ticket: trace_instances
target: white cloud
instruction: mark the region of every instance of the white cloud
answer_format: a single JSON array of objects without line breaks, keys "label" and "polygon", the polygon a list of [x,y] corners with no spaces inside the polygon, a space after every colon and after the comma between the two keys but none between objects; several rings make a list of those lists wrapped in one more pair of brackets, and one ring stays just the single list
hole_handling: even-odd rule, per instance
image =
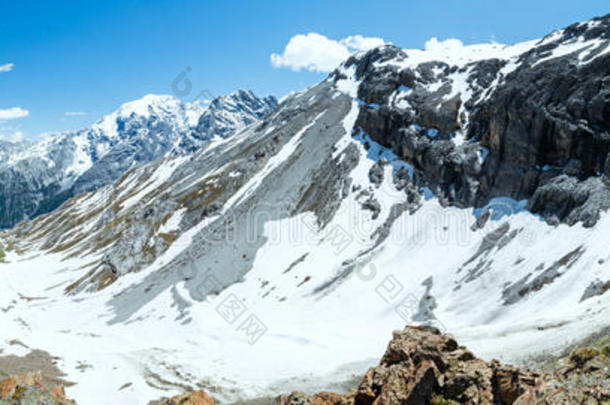
[{"label": "white cloud", "polygon": [[382,45],[386,42],[382,38],[364,37],[360,35],[350,36],[338,41],[330,39],[323,35],[316,33],[310,33],[308,34],[299,34],[292,37],[286,46],[282,54],[276,54],[274,53],[270,56],[272,65],[276,68],[290,68],[295,71],[299,71],[303,69],[320,72],[330,72],[353,53],[357,51],[367,50]]},{"label": "white cloud", "polygon": [[65,112],[65,116],[71,117],[72,116],[83,116],[87,114],[86,112],[76,111],[71,111],[69,112]]},{"label": "white cloud", "polygon": [[13,63],[6,63],[8,64],[0,65],[0,73],[5,72],[9,72],[13,69],[14,65]]},{"label": "white cloud", "polygon": [[11,135],[5,134],[0,134],[0,140],[15,143],[22,142],[24,138],[24,135],[22,131],[14,131]]},{"label": "white cloud", "polygon": [[12,107],[14,108],[4,109],[0,109],[0,120],[9,120],[23,118],[28,116],[29,115],[29,111],[25,109],[23,109],[19,107]]},{"label": "white cloud", "polygon": [[428,51],[437,52],[454,51],[457,49],[465,47],[463,43],[460,39],[451,38],[441,41],[439,41],[437,37],[433,37],[425,42],[425,50]]},{"label": "white cloud", "polygon": [[277,68],[288,67],[295,71],[299,71],[305,69],[312,71],[327,72],[331,71],[350,55],[346,47],[337,42],[317,33],[310,33],[305,35],[301,34],[293,36],[289,41],[282,55],[274,54],[271,55],[271,62],[273,66]]},{"label": "white cloud", "polygon": [[366,51],[376,47],[384,45],[386,42],[382,38],[374,37],[364,37],[361,35],[356,35],[354,36],[348,36],[347,38],[340,40],[340,43],[349,48],[358,51]]}]

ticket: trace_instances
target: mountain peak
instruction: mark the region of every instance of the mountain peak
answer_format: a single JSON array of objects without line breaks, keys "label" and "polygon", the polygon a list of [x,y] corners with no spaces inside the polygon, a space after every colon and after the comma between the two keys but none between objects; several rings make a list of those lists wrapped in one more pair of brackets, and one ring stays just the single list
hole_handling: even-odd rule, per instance
[{"label": "mountain peak", "polygon": [[155,117],[158,119],[166,119],[174,117],[183,122],[183,126],[192,126],[196,124],[199,117],[203,112],[205,108],[200,102],[183,102],[170,95],[164,95],[148,94],[141,98],[123,104],[115,111],[105,116],[92,126],[92,129],[100,131],[106,135],[111,137],[116,136],[119,131],[118,125],[118,121],[134,118],[142,120],[149,120]]},{"label": "mountain peak", "polygon": [[213,99],[208,106],[199,119],[197,127],[197,132],[208,139],[212,134],[225,138],[229,135],[238,131],[258,120],[263,118],[277,107],[278,103],[277,99],[273,96],[268,96],[264,98],[259,98],[251,90],[238,89],[225,96],[220,96]]},{"label": "mountain peak", "polygon": [[133,114],[142,115],[147,115],[156,109],[174,107],[180,106],[181,102],[171,95],[166,95],[148,94],[141,98],[125,103],[117,110],[123,115]]},{"label": "mountain peak", "polygon": [[[164,157],[183,155],[195,152],[206,142],[216,136],[227,138],[248,125],[253,124],[274,109],[277,104],[274,98],[259,99],[249,90],[238,90],[226,96],[217,97],[213,102],[207,105],[198,100],[191,102],[182,101],[171,95],[148,94],[139,99],[124,103],[115,111],[103,117],[90,127],[77,131],[58,134],[25,148],[18,145],[0,145],[0,197],[3,192],[11,196],[13,187],[23,191],[24,202],[15,201],[13,212],[4,212],[0,219],[0,227],[11,226],[25,218],[52,210],[68,198],[81,192],[94,190],[114,180],[128,170]],[[14,171],[18,176],[7,176],[10,182],[1,183],[5,171]]]}]

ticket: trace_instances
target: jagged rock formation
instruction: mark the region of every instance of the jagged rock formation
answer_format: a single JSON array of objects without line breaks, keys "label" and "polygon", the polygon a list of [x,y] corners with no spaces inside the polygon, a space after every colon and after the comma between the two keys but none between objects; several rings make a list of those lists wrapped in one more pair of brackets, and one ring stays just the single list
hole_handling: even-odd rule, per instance
[{"label": "jagged rock formation", "polygon": [[116,111],[104,117],[91,127],[79,131],[55,135],[37,144],[28,143],[14,144],[0,142],[0,228],[10,227],[23,220],[52,211],[68,199],[80,193],[95,190],[118,179],[124,172],[166,156],[177,156],[193,153],[215,137],[226,138],[265,116],[277,106],[277,100],[273,97],[259,98],[249,91],[239,90],[227,96],[217,97],[206,106],[198,102],[184,103],[171,96],[148,95],[141,99],[124,104]]},{"label": "jagged rock formation", "polygon": [[610,15],[583,23],[573,25],[537,41],[506,47],[492,45],[468,50],[443,50],[434,58],[422,59],[418,53],[388,46],[353,57],[333,75],[338,81],[351,71],[359,82],[358,97],[363,104],[356,125],[374,140],[393,149],[397,154],[415,167],[421,185],[427,185],[449,205],[482,207],[494,197],[507,196],[518,200],[529,199],[529,209],[542,215],[551,223],[562,221],[572,224],[580,221],[590,227],[599,219],[599,212],[610,208],[610,190],[608,186],[610,151],[610,70]]},{"label": "jagged rock formation", "polygon": [[476,358],[472,352],[457,343],[452,336],[442,334],[433,327],[407,327],[401,332],[396,332],[378,366],[369,369],[357,389],[345,395],[324,392],[310,396],[300,392],[278,397],[278,405],[380,405],[407,404],[411,405],[430,404],[435,405],[480,404],[508,405],[513,404],[528,405],[541,404],[606,404],[610,397],[610,345],[601,352],[590,348],[577,349],[567,358],[560,362],[560,367],[553,372],[536,372],[502,364],[495,359],[489,362]]}]

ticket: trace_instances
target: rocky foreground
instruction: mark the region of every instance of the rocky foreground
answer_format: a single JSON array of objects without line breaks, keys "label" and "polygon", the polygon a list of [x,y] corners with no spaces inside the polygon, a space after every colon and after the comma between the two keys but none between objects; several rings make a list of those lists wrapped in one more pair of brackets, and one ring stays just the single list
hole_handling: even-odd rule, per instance
[{"label": "rocky foreground", "polygon": [[51,385],[45,382],[41,373],[26,373],[10,377],[0,382],[0,405],[75,405],[75,402],[67,399],[63,387]]},{"label": "rocky foreground", "polygon": [[[267,401],[279,405],[342,405],[427,404],[440,405],[463,404],[610,404],[610,345],[603,346],[599,349],[590,347],[576,349],[568,356],[557,361],[551,371],[533,371],[503,364],[496,360],[486,361],[479,359],[450,335],[440,333],[435,327],[406,327],[402,332],[396,332],[378,366],[371,368],[365,375],[357,389],[345,394],[326,392],[310,395],[300,392],[295,392]],[[15,404],[39,404],[58,405],[75,404],[66,398],[62,387],[53,387],[45,385],[39,373],[30,373],[8,378],[0,383],[0,405]],[[155,405],[214,405],[214,399],[204,390],[155,401]]]},{"label": "rocky foreground", "polygon": [[331,404],[341,405],[356,404],[360,405],[405,404],[523,404],[610,404],[610,346],[600,350],[589,348],[576,349],[570,356],[559,361],[555,370],[551,372],[539,372],[521,369],[493,360],[489,362],[476,358],[472,352],[457,343],[450,335],[442,334],[436,329],[428,327],[407,327],[404,331],[395,333],[379,365],[369,370],[356,390],[345,395],[324,392],[310,396],[297,392],[278,398],[280,405]]}]

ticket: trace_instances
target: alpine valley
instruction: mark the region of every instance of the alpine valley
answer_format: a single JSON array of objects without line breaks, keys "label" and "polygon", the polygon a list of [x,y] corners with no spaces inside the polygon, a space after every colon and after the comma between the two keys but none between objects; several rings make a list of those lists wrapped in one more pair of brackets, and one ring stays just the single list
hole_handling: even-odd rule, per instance
[{"label": "alpine valley", "polygon": [[[471,353],[465,357],[452,338],[441,338],[435,327],[454,336],[480,358],[536,368],[580,343],[606,338],[610,329],[610,181],[610,15],[569,26],[539,39],[513,45],[441,42],[425,50],[382,46],[352,55],[319,84],[278,101],[239,91],[205,105],[182,103],[171,97],[151,96],[127,104],[84,131],[54,136],[36,145],[0,145],[0,221],[7,229],[0,234],[0,323],[2,356],[26,359],[41,355],[65,374],[67,396],[82,404],[137,404],[204,388],[221,404],[272,397],[298,390],[311,394],[325,390],[348,392],[383,355],[382,366],[415,361],[419,349],[432,357],[475,364]],[[433,393],[420,402],[375,400],[375,384],[390,375],[376,368],[368,373],[356,404],[428,403]],[[393,331],[408,325],[427,325],[397,334],[386,352]],[[484,374],[500,367],[477,360]],[[312,399],[289,400],[284,403],[323,403]],[[438,355],[430,346],[435,342],[444,345]],[[490,395],[491,385],[478,391]]]}]

